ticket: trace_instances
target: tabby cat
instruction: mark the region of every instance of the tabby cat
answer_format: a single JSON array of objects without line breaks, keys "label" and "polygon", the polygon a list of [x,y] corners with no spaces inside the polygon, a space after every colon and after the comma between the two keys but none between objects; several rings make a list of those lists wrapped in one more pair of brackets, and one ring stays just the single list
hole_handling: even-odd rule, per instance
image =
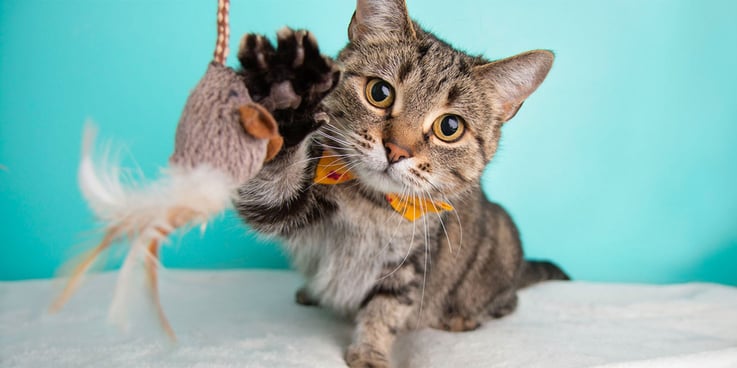
[{"label": "tabby cat", "polygon": [[[404,331],[427,327],[456,331],[475,330],[483,321],[512,313],[517,303],[516,290],[538,281],[569,278],[553,263],[524,261],[518,231],[506,210],[486,199],[480,187],[480,176],[496,152],[503,124],[513,117],[524,101],[545,78],[553,62],[553,53],[539,49],[494,62],[462,53],[425,31],[409,18],[404,0],[359,0],[348,30],[349,43],[336,59],[342,74],[330,59],[320,56],[315,40],[307,31],[280,30],[276,50],[263,36],[245,35],[239,54],[243,75],[257,100],[278,88],[297,98],[276,107],[275,116],[285,137],[285,149],[257,177],[240,187],[236,207],[247,223],[259,232],[282,240],[296,268],[306,277],[306,285],[296,293],[298,303],[324,306],[356,320],[355,335],[344,357],[350,367],[387,367],[394,338]],[[332,165],[327,175],[336,180],[333,186],[323,183],[324,163]]]}]

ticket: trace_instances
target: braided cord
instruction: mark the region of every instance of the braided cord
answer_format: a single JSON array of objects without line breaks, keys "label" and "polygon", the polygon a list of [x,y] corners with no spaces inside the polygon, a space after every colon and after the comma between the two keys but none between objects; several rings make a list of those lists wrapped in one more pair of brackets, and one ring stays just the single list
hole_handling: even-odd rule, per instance
[{"label": "braided cord", "polygon": [[229,35],[229,0],[218,0],[217,21],[217,41],[214,56],[214,62],[224,65],[229,51],[228,47]]}]

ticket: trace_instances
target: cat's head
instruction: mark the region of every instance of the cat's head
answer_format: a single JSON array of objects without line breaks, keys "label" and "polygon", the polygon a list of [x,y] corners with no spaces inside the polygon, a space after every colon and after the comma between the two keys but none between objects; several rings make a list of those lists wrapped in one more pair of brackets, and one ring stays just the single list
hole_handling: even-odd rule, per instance
[{"label": "cat's head", "polygon": [[552,65],[554,56],[550,51],[539,50],[492,62],[465,54],[424,31],[409,18],[404,0],[359,0],[348,30],[350,43],[338,57],[344,69],[343,79],[336,90],[323,101],[331,117],[330,122],[318,134],[332,150],[340,154],[362,184],[382,193],[415,193],[419,195],[454,195],[476,186],[485,166],[493,157],[498,145],[502,124],[513,117],[523,102],[542,82]]}]

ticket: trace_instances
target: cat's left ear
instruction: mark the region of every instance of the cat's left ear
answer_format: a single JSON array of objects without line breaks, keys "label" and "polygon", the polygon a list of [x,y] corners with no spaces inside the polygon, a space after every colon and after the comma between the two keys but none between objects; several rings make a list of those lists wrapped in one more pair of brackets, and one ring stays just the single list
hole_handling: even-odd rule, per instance
[{"label": "cat's left ear", "polygon": [[533,93],[544,80],[553,64],[554,54],[547,50],[534,50],[483,65],[474,68],[474,74],[483,79],[490,80],[493,84],[496,92],[501,113],[501,121],[505,122],[513,118],[526,98]]},{"label": "cat's left ear", "polygon": [[415,38],[416,34],[413,24],[409,16],[405,0],[356,0],[356,10],[351,20],[348,30],[349,40],[352,42],[359,42],[364,39],[371,37],[390,38],[394,37],[411,38]]}]

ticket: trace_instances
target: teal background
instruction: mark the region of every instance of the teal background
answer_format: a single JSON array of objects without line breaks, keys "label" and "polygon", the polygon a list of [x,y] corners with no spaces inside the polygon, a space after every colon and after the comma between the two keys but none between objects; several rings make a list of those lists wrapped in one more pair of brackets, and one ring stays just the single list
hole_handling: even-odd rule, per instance
[{"label": "teal background", "polygon": [[[548,78],[505,129],[500,152],[483,179],[490,195],[509,209],[520,226],[528,256],[555,259],[577,279],[601,281],[656,282],[713,281],[737,285],[737,1],[580,1],[472,1],[408,0],[411,15],[440,36],[468,51],[496,59],[534,48],[554,49],[558,58]],[[82,127],[87,118],[97,122],[102,137],[124,144],[130,156],[126,163],[140,166],[147,175],[154,176],[172,151],[175,125],[188,93],[202,75],[213,51],[215,0],[195,1],[4,0],[0,2],[0,162],[7,170],[0,170],[0,280],[50,277],[61,264],[93,244],[99,234],[75,183]],[[272,34],[285,24],[312,29],[327,54],[334,55],[346,43],[346,27],[355,3],[345,0],[301,1],[232,1],[232,46],[245,31]],[[165,265],[185,268],[289,267],[277,246],[257,241],[231,213],[215,221],[204,236],[195,231],[173,241],[163,254]]]}]

